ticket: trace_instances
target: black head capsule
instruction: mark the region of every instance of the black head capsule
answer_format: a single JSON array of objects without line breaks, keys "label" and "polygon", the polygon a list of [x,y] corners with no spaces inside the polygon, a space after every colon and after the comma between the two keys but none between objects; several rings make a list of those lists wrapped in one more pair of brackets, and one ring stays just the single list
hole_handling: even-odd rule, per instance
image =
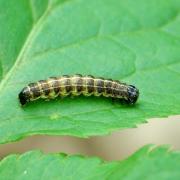
[{"label": "black head capsule", "polygon": [[128,96],[127,103],[132,104],[134,104],[137,100],[139,96],[139,90],[134,86],[133,85],[129,85],[127,90],[128,92]]},{"label": "black head capsule", "polygon": [[22,106],[29,102],[30,100],[30,95],[28,89],[29,88],[23,88],[21,92],[19,94],[19,99],[20,103]]}]

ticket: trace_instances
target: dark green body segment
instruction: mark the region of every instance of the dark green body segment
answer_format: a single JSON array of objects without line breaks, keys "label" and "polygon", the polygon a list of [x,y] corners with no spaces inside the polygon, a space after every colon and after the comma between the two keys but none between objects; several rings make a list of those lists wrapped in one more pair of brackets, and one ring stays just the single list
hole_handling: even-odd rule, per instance
[{"label": "dark green body segment", "polygon": [[[31,83],[20,92],[19,97],[21,104],[25,104],[25,102],[33,101],[40,98],[52,99],[57,97],[58,96],[64,97],[65,96],[71,95],[76,96],[81,95],[88,96],[92,95],[97,96],[102,96],[115,98],[119,99],[123,99],[127,101],[130,97],[129,90],[130,86],[124,83],[122,83],[118,81],[114,81],[110,79],[98,78],[94,78],[93,76],[87,75],[89,76],[84,76],[77,74],[78,75],[70,76],[66,75],[59,77],[52,77],[46,80],[41,80],[35,83]],[[136,89],[137,94],[135,95],[138,96],[140,92]]]}]

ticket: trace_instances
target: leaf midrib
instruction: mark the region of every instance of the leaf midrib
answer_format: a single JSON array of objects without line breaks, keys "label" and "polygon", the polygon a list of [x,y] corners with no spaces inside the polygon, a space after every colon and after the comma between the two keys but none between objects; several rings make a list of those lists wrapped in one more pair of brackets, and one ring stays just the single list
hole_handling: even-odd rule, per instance
[{"label": "leaf midrib", "polygon": [[27,37],[25,42],[20,51],[18,56],[17,56],[16,60],[14,64],[2,80],[0,84],[0,91],[2,91],[5,86],[5,85],[8,81],[10,77],[13,72],[23,60],[24,55],[28,52],[27,50],[28,48],[31,44],[33,40],[33,39],[38,32],[39,32],[40,28],[43,23],[43,21],[47,15],[49,10],[48,6],[47,9],[44,13],[39,19],[36,24],[33,25],[32,29]]}]

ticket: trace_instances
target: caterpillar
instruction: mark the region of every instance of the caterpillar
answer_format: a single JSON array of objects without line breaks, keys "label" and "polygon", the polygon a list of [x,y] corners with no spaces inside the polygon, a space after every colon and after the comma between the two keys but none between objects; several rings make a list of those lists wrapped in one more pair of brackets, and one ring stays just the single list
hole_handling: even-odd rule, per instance
[{"label": "caterpillar", "polygon": [[24,105],[31,101],[32,101],[36,100],[40,98],[45,99],[53,99],[57,97],[57,96],[64,97],[69,95],[76,96],[82,95],[87,96],[93,95],[96,96],[100,96],[109,97],[114,99],[118,99],[122,100],[128,104],[134,104],[137,100],[139,95],[139,91],[136,87],[132,85],[128,85],[117,80],[108,79],[100,78],[96,78],[90,75],[86,76],[83,76],[79,74],[75,74],[77,75],[70,76],[66,75],[59,77],[51,77],[46,80],[41,80],[35,83],[31,83],[26,86],[22,90],[19,94],[19,100],[21,105]]}]

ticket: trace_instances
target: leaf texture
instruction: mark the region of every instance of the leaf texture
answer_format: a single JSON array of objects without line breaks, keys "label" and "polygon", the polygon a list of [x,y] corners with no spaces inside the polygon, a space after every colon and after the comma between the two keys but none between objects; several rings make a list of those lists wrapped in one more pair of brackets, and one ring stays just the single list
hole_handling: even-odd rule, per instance
[{"label": "leaf texture", "polygon": [[[83,0],[59,0],[45,1],[40,0],[18,1],[12,0],[10,6],[6,0],[0,0],[0,73],[1,77],[0,88],[0,143],[4,143],[16,140],[25,136],[36,134],[69,135],[84,137],[95,135],[106,134],[115,130],[120,129],[134,127],[138,124],[145,122],[148,118],[168,116],[180,113],[180,28],[180,1],[176,0],[154,0],[150,1],[140,0],[135,1],[131,0],[93,0],[89,1]],[[35,102],[30,104],[24,108],[20,107],[17,96],[21,89],[29,83],[52,76],[60,76],[64,74],[76,74],[74,73],[88,74],[108,78],[117,79],[137,86],[140,90],[140,97],[136,106],[130,107],[122,105],[118,103],[112,103],[110,99],[90,97],[86,98],[83,97],[58,99],[47,102],[43,101]]]},{"label": "leaf texture", "polygon": [[17,180],[26,179],[66,179],[83,179],[87,180],[94,179],[115,179],[131,180],[140,179],[171,179],[175,180],[180,178],[179,166],[180,164],[180,156],[179,152],[170,152],[167,147],[161,147],[145,146],[131,156],[127,159],[122,161],[109,162],[105,162],[97,158],[92,158],[74,155],[70,156],[63,154],[44,154],[39,151],[33,151],[20,155],[11,155],[3,159],[0,163],[0,173],[1,179]]}]

